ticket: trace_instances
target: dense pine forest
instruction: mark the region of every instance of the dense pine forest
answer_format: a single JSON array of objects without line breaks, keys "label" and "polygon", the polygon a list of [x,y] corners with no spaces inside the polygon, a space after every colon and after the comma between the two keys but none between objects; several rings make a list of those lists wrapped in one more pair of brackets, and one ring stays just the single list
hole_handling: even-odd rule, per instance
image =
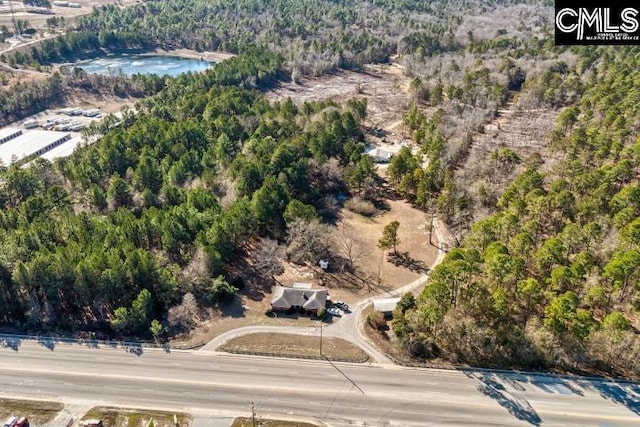
[{"label": "dense pine forest", "polygon": [[640,181],[640,116],[637,112],[640,53],[636,48],[619,49],[585,48],[577,51],[579,65],[594,64],[588,69],[566,70],[584,75],[584,89],[577,101],[562,111],[549,138],[550,155],[559,153],[561,160],[548,171],[541,171],[542,159],[533,157],[525,162],[524,169],[497,200],[494,214],[474,224],[460,247],[450,251],[442,264],[435,268],[428,285],[417,300],[407,295],[394,315],[394,330],[408,352],[417,357],[442,357],[451,361],[492,366],[515,365],[530,368],[584,369],[636,376],[640,373],[637,357],[640,347],[636,328],[640,306]]},{"label": "dense pine forest", "polygon": [[[247,0],[241,1],[157,0],[124,8],[104,6],[81,18],[67,34],[2,59],[12,66],[35,67],[115,50],[182,47],[197,50],[223,50],[239,54],[204,73],[174,78],[95,78],[76,71],[0,92],[0,120],[9,121],[52,105],[71,88],[88,87],[141,97],[134,110],[124,110],[122,120],[89,130],[103,139],[53,163],[38,160],[31,168],[5,167],[0,188],[0,322],[20,329],[101,331],[108,335],[148,336],[180,331],[180,321],[170,321],[187,293],[206,306],[228,301],[240,286],[227,269],[257,236],[284,242],[293,231],[335,214],[338,194],[365,198],[379,189],[373,160],[363,154],[367,102],[356,98],[342,105],[332,102],[269,102],[263,93],[283,82],[397,60],[410,78],[411,104],[403,118],[406,135],[420,150],[403,149],[390,163],[386,178],[401,196],[445,221],[460,241],[432,273],[420,297],[405,296],[393,316],[392,331],[405,354],[418,360],[437,358],[463,364],[640,375],[638,330],[640,303],[640,162],[639,115],[640,53],[637,48],[555,47],[551,37],[552,3],[544,1],[424,1],[398,0],[355,1]],[[474,141],[506,106],[524,114],[551,111],[553,124],[523,150],[496,144],[484,159],[473,157]]]},{"label": "dense pine forest", "polygon": [[11,166],[4,175],[1,199],[3,288],[1,310],[4,323],[98,329],[108,324],[123,334],[143,334],[188,292],[210,304],[230,299],[235,289],[221,277],[225,265],[251,236],[258,234],[282,238],[286,227],[298,219],[316,217],[326,194],[347,188],[339,173],[336,177],[323,164],[334,158],[338,169],[353,170],[352,186],[373,175],[373,163],[362,154],[360,127],[364,106],[356,100],[344,108],[331,103],[306,104],[300,109],[290,101],[270,105],[257,89],[273,83],[282,60],[275,54],[254,52],[222,63],[204,75],[187,75],[172,82],[161,94],[138,104],[137,116],[125,115],[123,124],[107,133],[98,144],[92,145],[53,165],[42,160],[29,169]]}]

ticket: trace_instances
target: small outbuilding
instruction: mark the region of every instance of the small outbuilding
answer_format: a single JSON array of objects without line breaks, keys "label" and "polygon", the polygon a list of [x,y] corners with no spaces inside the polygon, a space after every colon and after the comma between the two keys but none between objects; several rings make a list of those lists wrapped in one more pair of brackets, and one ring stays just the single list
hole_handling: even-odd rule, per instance
[{"label": "small outbuilding", "polygon": [[401,298],[399,297],[393,298],[373,299],[373,307],[374,311],[382,313],[386,318],[391,317],[397,305]]},{"label": "small outbuilding", "polygon": [[379,148],[373,148],[366,153],[370,156],[373,157],[374,161],[378,163],[389,163],[394,154],[392,152]]}]

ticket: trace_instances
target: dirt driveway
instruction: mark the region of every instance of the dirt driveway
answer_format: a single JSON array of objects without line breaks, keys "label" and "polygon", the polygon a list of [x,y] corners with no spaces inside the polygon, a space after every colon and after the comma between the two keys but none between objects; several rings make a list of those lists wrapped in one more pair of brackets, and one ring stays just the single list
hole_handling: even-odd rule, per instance
[{"label": "dirt driveway", "polygon": [[[324,282],[332,300],[341,300],[353,305],[362,300],[374,296],[383,295],[414,281],[427,271],[438,256],[437,244],[435,234],[433,240],[433,245],[429,243],[429,235],[425,227],[427,223],[427,214],[413,207],[408,202],[389,200],[389,210],[382,215],[371,218],[363,217],[346,210],[341,213],[342,220],[333,229],[334,237],[339,238],[342,233],[342,225],[350,227],[369,250],[369,254],[360,261],[357,274],[334,274],[324,275]],[[206,343],[215,337],[230,330],[252,325],[314,327],[317,322],[305,316],[280,317],[274,318],[266,316],[265,312],[270,304],[271,294],[268,288],[257,294],[253,292],[239,294],[234,304],[212,311],[208,319],[195,329],[185,341],[194,344]],[[405,255],[403,264],[394,265],[385,251],[377,249],[377,242],[382,234],[383,227],[394,219],[400,222],[399,235],[401,242],[397,251]],[[286,263],[285,274],[276,277],[279,282],[286,286],[298,282],[312,282],[315,288],[319,286],[320,273],[319,269]],[[381,276],[381,282],[376,281]]]}]

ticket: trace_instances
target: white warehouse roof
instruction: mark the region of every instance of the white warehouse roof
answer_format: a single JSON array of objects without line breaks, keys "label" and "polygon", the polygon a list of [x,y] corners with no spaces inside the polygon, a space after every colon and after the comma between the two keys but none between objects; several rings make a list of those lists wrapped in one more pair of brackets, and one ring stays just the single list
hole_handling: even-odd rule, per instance
[{"label": "white warehouse roof", "polygon": [[16,137],[22,134],[22,130],[21,129],[13,128],[4,128],[0,129],[0,144],[7,142],[7,141]]},{"label": "white warehouse roof", "polygon": [[39,156],[47,160],[52,161],[57,158],[64,157],[71,155],[75,149],[82,141],[82,137],[76,136],[49,151]]},{"label": "white warehouse roof", "polygon": [[70,135],[64,132],[60,132],[39,130],[24,131],[21,135],[15,137],[0,145],[0,159],[6,167],[15,162],[20,162],[32,156],[39,156],[70,139]]}]

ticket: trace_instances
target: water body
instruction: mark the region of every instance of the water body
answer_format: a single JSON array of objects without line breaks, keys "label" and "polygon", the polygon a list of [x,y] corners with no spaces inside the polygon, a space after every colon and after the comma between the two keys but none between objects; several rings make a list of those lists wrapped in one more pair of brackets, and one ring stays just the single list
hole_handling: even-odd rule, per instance
[{"label": "water body", "polygon": [[132,54],[132,55],[122,54],[99,58],[88,61],[74,64],[90,74],[117,75],[121,73],[130,76],[137,74],[155,74],[161,76],[168,75],[173,77],[186,72],[201,72],[214,65],[214,63],[202,60],[165,56]]}]

